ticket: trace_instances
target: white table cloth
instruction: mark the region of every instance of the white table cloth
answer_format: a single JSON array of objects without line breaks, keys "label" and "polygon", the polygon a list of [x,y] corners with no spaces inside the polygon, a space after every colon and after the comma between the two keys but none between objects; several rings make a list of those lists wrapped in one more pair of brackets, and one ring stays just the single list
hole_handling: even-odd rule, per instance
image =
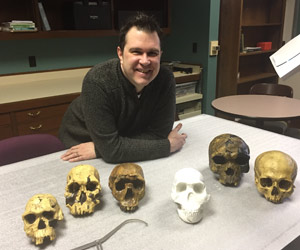
[{"label": "white table cloth", "polygon": [[[300,140],[288,137],[208,115],[202,115],[181,121],[183,125],[182,131],[188,134],[187,141],[182,150],[166,158],[137,163],[143,168],[146,184],[146,193],[139,206],[138,210],[132,213],[126,213],[121,211],[108,186],[108,178],[115,164],[107,164],[101,159],[90,160],[77,163],[71,163],[60,160],[60,156],[63,152],[56,153],[13,164],[0,167],[0,179],[1,183],[0,194],[1,203],[0,210],[0,249],[38,249],[25,234],[23,227],[22,215],[25,210],[25,206],[29,198],[38,193],[49,193],[55,196],[64,213],[64,220],[57,223],[56,230],[57,238],[43,249],[70,249],[101,238],[122,222],[128,219],[141,219],[148,223],[148,227],[140,223],[128,223],[103,244],[103,249],[140,249],[152,250],[167,249],[193,249],[218,250],[265,249],[272,250],[281,249],[298,236],[300,232],[300,181],[299,173],[295,182],[296,188],[292,196],[281,204],[274,204],[268,201],[258,193],[254,181],[254,160],[260,153],[270,150],[280,150],[292,156],[300,166]],[[250,171],[243,176],[240,186],[236,187],[226,187],[218,182],[209,168],[208,161],[208,145],[214,137],[223,133],[231,133],[242,137],[250,148]],[[182,221],[177,214],[177,209],[170,196],[174,176],[176,171],[185,167],[192,167],[200,170],[204,177],[208,193],[212,196],[205,208],[204,218],[198,224],[188,224]],[[64,195],[67,175],[70,169],[78,164],[90,164],[98,169],[102,188],[101,206],[91,216],[73,217],[65,205]]]}]

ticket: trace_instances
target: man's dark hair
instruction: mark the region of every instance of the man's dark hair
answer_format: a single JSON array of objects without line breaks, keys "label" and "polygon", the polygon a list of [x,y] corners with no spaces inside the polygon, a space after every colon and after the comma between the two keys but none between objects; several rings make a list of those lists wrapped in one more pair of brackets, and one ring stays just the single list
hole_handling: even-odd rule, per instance
[{"label": "man's dark hair", "polygon": [[161,42],[162,35],[162,31],[158,23],[154,17],[141,12],[139,12],[135,15],[130,17],[125,24],[121,27],[119,35],[119,46],[123,52],[125,46],[126,40],[126,36],[128,32],[132,27],[136,27],[139,30],[151,33],[156,32],[157,32],[158,36]]}]

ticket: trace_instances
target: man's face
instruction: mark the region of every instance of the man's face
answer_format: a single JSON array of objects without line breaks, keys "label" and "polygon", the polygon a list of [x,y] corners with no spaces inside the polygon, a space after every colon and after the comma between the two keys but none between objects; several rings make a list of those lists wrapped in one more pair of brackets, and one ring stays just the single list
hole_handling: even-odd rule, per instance
[{"label": "man's face", "polygon": [[136,27],[132,27],[128,32],[126,36],[126,40],[123,52],[118,46],[117,50],[118,56],[120,60],[122,70],[127,79],[134,85],[138,93],[153,80],[157,75],[159,71],[160,67],[161,50],[160,45],[160,40],[156,32],[150,33],[143,31],[139,30],[138,31]]}]

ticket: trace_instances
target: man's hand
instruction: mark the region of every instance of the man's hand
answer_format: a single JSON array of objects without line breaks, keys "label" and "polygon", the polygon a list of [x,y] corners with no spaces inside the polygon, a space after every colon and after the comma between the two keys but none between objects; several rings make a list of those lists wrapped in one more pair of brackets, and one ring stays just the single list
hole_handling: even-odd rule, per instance
[{"label": "man's hand", "polygon": [[72,147],[65,153],[61,156],[61,159],[65,161],[74,162],[85,160],[93,159],[96,158],[95,148],[94,147],[94,143],[92,142],[86,142],[88,143],[83,143]]},{"label": "man's hand", "polygon": [[180,135],[179,131],[182,127],[182,124],[180,123],[169,133],[168,137],[170,144],[170,151],[171,153],[176,151],[182,148],[185,143],[187,136],[185,133],[181,133]]}]

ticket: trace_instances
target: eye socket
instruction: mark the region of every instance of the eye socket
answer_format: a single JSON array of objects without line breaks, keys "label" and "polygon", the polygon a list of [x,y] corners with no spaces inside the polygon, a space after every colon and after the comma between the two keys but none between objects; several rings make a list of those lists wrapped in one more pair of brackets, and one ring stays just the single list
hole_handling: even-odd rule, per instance
[{"label": "eye socket", "polygon": [[132,182],[135,189],[142,189],[144,185],[144,182],[140,180],[136,180],[132,181]]},{"label": "eye socket", "polygon": [[70,192],[71,193],[75,193],[79,191],[80,187],[80,185],[78,183],[74,182],[72,183],[68,186],[69,193]]},{"label": "eye socket", "polygon": [[138,180],[122,179],[116,183],[115,186],[117,191],[121,191],[121,190],[125,189],[125,185],[128,183],[132,183],[134,188],[137,189],[142,189],[144,185],[144,182],[140,180],[136,179]]},{"label": "eye socket", "polygon": [[36,218],[37,217],[33,214],[29,214],[24,217],[24,218],[29,224],[33,224],[35,222]]},{"label": "eye socket", "polygon": [[117,191],[121,191],[121,190],[125,189],[125,181],[126,180],[122,179],[121,180],[116,183],[115,182],[115,187]]},{"label": "eye socket", "polygon": [[49,220],[53,219],[54,215],[54,212],[50,211],[45,211],[42,213],[43,217],[44,217]]},{"label": "eye socket", "polygon": [[186,190],[186,184],[184,183],[178,183],[176,187],[176,191],[178,192],[182,192]]},{"label": "eye socket", "polygon": [[270,178],[261,178],[260,181],[261,186],[266,187],[271,187],[272,185],[272,179]]},{"label": "eye socket", "polygon": [[285,180],[281,180],[279,183],[279,187],[282,189],[287,190],[291,187],[292,183],[289,181]]},{"label": "eye socket", "polygon": [[235,160],[235,162],[239,165],[245,165],[249,163],[249,159],[250,157],[246,155],[238,155],[238,156]]},{"label": "eye socket", "polygon": [[95,182],[88,182],[86,188],[88,191],[94,191],[96,189],[97,185],[97,183]]},{"label": "eye socket", "polygon": [[204,189],[204,185],[200,184],[202,183],[198,183],[194,185],[194,191],[197,193],[202,193]]},{"label": "eye socket", "polygon": [[216,156],[211,159],[213,160],[215,164],[224,164],[228,161],[224,158],[226,157],[220,156]]}]

